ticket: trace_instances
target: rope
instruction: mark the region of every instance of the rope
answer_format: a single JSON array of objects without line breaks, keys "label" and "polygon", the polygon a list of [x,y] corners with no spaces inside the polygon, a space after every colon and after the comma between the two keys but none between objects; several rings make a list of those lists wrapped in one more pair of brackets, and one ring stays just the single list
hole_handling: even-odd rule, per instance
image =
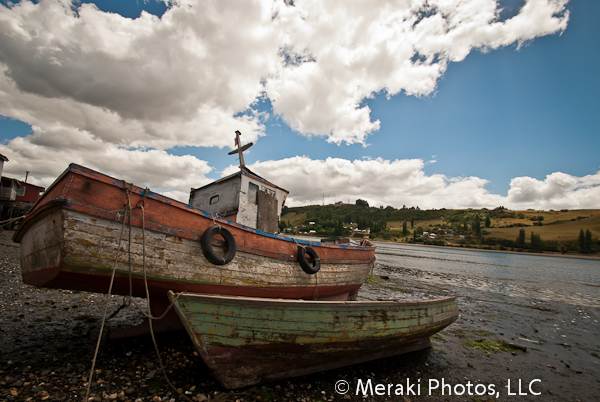
[{"label": "rope", "polygon": [[107,312],[115,276],[118,258],[120,247],[122,241],[122,237],[125,225],[125,219],[122,226],[117,250],[108,291],[107,294],[105,307],[102,321],[94,354],[91,367],[85,396],[84,401],[88,401],[89,397],[94,370],[97,357],[102,336],[104,325],[105,325]]},{"label": "rope", "polygon": [[145,203],[146,198],[148,193],[150,192],[149,188],[146,188],[143,193],[143,198],[136,203],[136,208],[139,207],[143,206]]},{"label": "rope", "polygon": [[[223,265],[224,265],[226,261],[225,260],[223,255],[220,256],[220,257],[223,263]],[[218,233],[220,236],[220,232],[222,228],[220,225],[217,225],[219,229]],[[231,245],[228,245],[228,247],[231,247]],[[226,241],[225,244],[228,244]],[[228,250],[229,252],[229,249]]]},{"label": "rope", "polygon": [[142,211],[142,265],[144,282],[147,302],[147,309],[148,313],[145,313],[141,307],[132,299],[132,295],[129,296],[131,301],[138,309],[144,316],[150,320],[158,320],[164,318],[171,308],[181,295],[182,294],[177,294],[174,300],[170,304],[162,315],[158,317],[156,317],[151,314],[150,301],[150,295],[148,286],[146,265],[145,264],[145,213],[143,205],[139,205],[139,201],[136,207],[137,209],[139,207]]},{"label": "rope", "polygon": [[[132,283],[132,271],[131,250],[132,238],[131,240],[132,228],[131,213],[132,209],[139,208],[142,210],[142,217],[143,263],[144,283],[147,291],[147,282],[145,262],[145,215],[143,206],[145,202],[147,195],[150,191],[148,188],[144,189],[143,198],[137,202],[135,207],[132,208],[131,203],[131,193],[133,189],[133,184],[131,184],[131,189],[127,187],[127,182],[123,180],[127,201],[127,206],[122,212],[129,217],[129,234],[128,257],[129,279],[129,292],[128,301],[134,305],[142,315],[150,320],[156,319],[158,320],[164,318],[169,311],[173,306],[174,302],[180,297],[179,293],[162,315],[157,317],[152,316],[149,304],[150,300],[148,296],[148,303],[147,314],[143,309],[133,298]],[[122,306],[110,317],[112,318],[124,307]]]},{"label": "rope", "polygon": [[119,240],[107,296],[104,312],[90,372],[84,402],[88,401],[97,357],[104,327],[106,321],[116,316],[121,309],[127,306],[131,302],[137,307],[140,312],[149,319],[149,323],[150,333],[163,375],[171,388],[180,396],[189,402],[194,402],[183,394],[170,382],[163,364],[154,334],[152,323],[152,319],[160,319],[164,317],[182,294],[178,294],[163,314],[159,317],[154,317],[151,315],[150,300],[150,295],[147,280],[145,260],[145,221],[144,204],[149,188],[144,191],[143,198],[137,203],[135,208],[140,208],[142,211],[142,238],[143,242],[142,246],[142,262],[147,302],[147,307],[148,313],[145,313],[132,297],[132,287],[131,238],[132,232],[131,211],[132,209],[130,195],[133,189],[133,183],[130,190],[127,186],[127,182],[123,181],[127,200],[127,206],[125,210],[117,212],[117,219],[119,218],[120,212],[124,212],[129,218],[129,243],[128,247],[129,267],[129,273],[130,295],[123,298],[123,304],[107,319],[107,313],[116,271],[119,253],[122,241],[124,228],[127,219],[123,219]]},{"label": "rope", "polygon": [[[144,205],[146,190],[144,193],[144,198],[135,205],[140,208],[142,212],[142,264],[144,276],[144,280],[147,302],[148,314],[149,320],[148,322],[151,336],[157,357],[163,374],[168,385],[179,395],[188,401],[194,402],[178,390],[171,382],[164,367],[162,360],[155,337],[152,321],[154,319],[151,315],[150,298],[146,272],[145,257],[145,214]],[[177,299],[181,294],[179,294],[176,299],[174,299],[161,317],[164,317],[174,304]]]},{"label": "rope", "polygon": [[0,225],[1,225],[14,221],[22,219],[26,217],[26,215],[24,215],[14,218],[2,221],[0,221]]},{"label": "rope", "polygon": [[128,300],[126,296],[125,298],[124,296],[122,305],[118,307],[116,311],[111,314],[107,319],[108,320],[112,319],[113,318],[124,308],[129,306],[130,304],[129,300]]},{"label": "rope", "polygon": [[213,221],[213,224],[220,227],[220,225],[216,223],[215,217],[218,217],[218,214],[214,214],[212,213],[210,214]]},{"label": "rope", "polygon": [[[315,275],[316,282],[315,283],[315,287],[314,300],[317,300],[318,298],[318,272],[316,272]],[[309,246],[311,245],[309,240]],[[317,260],[319,259],[318,257]]]},{"label": "rope", "polygon": [[[215,216],[218,217],[218,214],[214,214],[211,212],[210,214],[213,221],[213,224],[219,228],[219,231],[218,233],[219,235],[222,227],[217,223],[216,224]],[[220,256],[223,262],[223,266],[225,264],[225,260],[223,256]],[[211,240],[212,242],[212,239]]]},{"label": "rope", "polygon": [[[318,273],[319,272],[315,273],[315,280],[316,278],[314,297],[313,295],[313,300],[317,300],[318,298]],[[305,249],[305,246],[301,245],[299,245],[295,238],[292,237],[293,240],[297,247],[301,247],[301,248]]]},{"label": "rope", "polygon": [[[131,246],[132,240],[131,235],[132,231],[131,224],[132,226],[131,217],[131,198],[130,200],[131,190],[127,186],[127,184],[124,180],[125,192],[127,201],[126,212],[129,219],[129,232],[128,257],[129,279],[129,294],[131,298],[133,288],[132,283],[132,274],[131,253]],[[133,184],[131,184],[132,190],[133,188]]]},{"label": "rope", "polygon": [[173,301],[167,308],[164,313],[160,316],[152,316],[151,314],[147,313],[136,303],[134,299],[133,299],[128,296],[129,300],[138,310],[142,315],[150,320],[159,320],[164,318],[170,309],[172,309],[173,305],[178,299],[181,295],[182,294],[177,294]]}]

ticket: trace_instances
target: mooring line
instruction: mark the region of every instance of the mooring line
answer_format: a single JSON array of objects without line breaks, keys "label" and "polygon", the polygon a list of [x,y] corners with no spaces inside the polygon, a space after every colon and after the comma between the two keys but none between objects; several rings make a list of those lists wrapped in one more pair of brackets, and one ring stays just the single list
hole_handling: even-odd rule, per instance
[{"label": "mooring line", "polygon": [[[132,291],[132,271],[131,254],[132,234],[131,213],[132,209],[130,196],[132,189],[127,188],[127,184],[123,179],[127,201],[126,213],[129,218],[129,237],[128,252],[130,293],[128,298],[143,315],[148,318],[150,333],[161,369],[166,381],[172,389],[177,394],[189,402],[194,402],[178,390],[171,382],[168,377],[165,369],[162,360],[155,337],[152,322],[153,319],[163,319],[181,295],[180,293],[173,300],[163,314],[159,317],[152,316],[150,304],[150,296],[147,279],[145,259],[146,250],[145,243],[145,216],[144,205],[147,193],[150,191],[148,188],[144,191],[143,198],[136,203],[136,208],[140,208],[142,212],[142,265],[147,301],[147,313],[133,300]],[[105,324],[107,320],[107,313],[113,286],[126,220],[124,217],[121,230],[109,287],[107,294],[104,312],[90,371],[84,402],[88,402],[95,366]],[[125,297],[123,304],[110,318],[114,317],[125,305]],[[117,211],[117,217],[119,216]]]},{"label": "mooring line", "polygon": [[118,245],[108,291],[107,294],[105,307],[101,325],[96,346],[92,362],[92,366],[90,370],[86,392],[86,394],[84,398],[84,402],[88,401],[95,366],[100,344],[102,337],[103,330],[106,320],[107,312],[108,308],[115,276],[118,258],[124,229],[125,225],[125,218],[122,225],[122,226]]}]

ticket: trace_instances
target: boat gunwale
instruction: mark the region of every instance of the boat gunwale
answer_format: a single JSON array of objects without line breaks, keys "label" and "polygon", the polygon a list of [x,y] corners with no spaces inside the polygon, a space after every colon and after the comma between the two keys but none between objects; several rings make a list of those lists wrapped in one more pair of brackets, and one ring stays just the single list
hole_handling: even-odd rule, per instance
[{"label": "boat gunwale", "polygon": [[193,300],[195,299],[208,300],[212,302],[221,304],[225,302],[229,302],[229,304],[252,304],[259,305],[288,306],[293,305],[310,307],[311,306],[319,307],[324,305],[341,307],[346,306],[371,307],[395,307],[402,306],[404,307],[437,304],[443,304],[457,302],[457,309],[451,311],[458,311],[457,297],[449,297],[438,299],[415,301],[391,300],[371,301],[373,300],[333,301],[294,299],[279,299],[245,296],[233,296],[182,292],[177,294],[169,290],[168,295],[171,300],[186,300],[184,299]]},{"label": "boat gunwale", "polygon": [[[56,198],[50,200],[42,205],[31,214],[28,213],[26,217],[19,225],[13,236],[13,241],[19,244],[24,235],[35,222],[44,216],[54,211],[59,209],[63,209],[68,203],[67,199],[61,198]],[[31,211],[37,205],[37,201],[30,210]],[[42,199],[41,197],[38,201]]]},{"label": "boat gunwale", "polygon": [[[14,242],[20,242],[22,238],[27,231],[33,224],[46,215],[57,209],[67,210],[93,217],[112,221],[117,220],[118,212],[106,210],[92,206],[76,203],[63,198],[58,199],[53,199],[42,205],[32,214],[30,219],[25,219],[21,226],[23,227],[22,231],[17,231],[13,237]],[[194,241],[199,241],[199,235],[185,230],[159,223],[145,221],[144,229]],[[237,250],[248,254],[259,255],[269,258],[273,258],[287,261],[296,262],[297,258],[293,255],[275,253],[268,250],[237,244]],[[321,264],[347,264],[351,265],[362,264],[372,264],[376,259],[375,255],[369,259],[358,258],[350,259],[328,258],[324,256],[320,258]],[[141,228],[142,224],[142,220],[132,217],[132,225],[137,228]],[[358,251],[369,251],[360,249]]]},{"label": "boat gunwale", "polygon": [[[176,293],[169,291],[168,296],[198,352],[219,383],[227,389],[242,388],[284,378],[289,378],[411,352],[431,347],[430,337],[447,327],[459,318],[459,311],[456,297],[418,301],[337,301],[287,300],[237,296],[212,295],[182,292]],[[408,305],[424,308],[427,312],[425,318],[431,318],[431,322],[423,323],[419,320],[416,326],[396,330],[389,333],[386,329],[381,329],[387,335],[345,338],[336,336],[329,341],[330,335],[312,340],[293,340],[260,338],[258,343],[235,345],[228,342],[222,344],[219,340],[230,340],[231,336],[220,337],[212,332],[206,333],[194,323],[184,304],[195,302],[203,308],[211,305],[236,310],[246,308],[265,308],[265,302],[269,304],[267,310],[284,310],[291,305],[303,308],[306,314],[312,309],[308,306],[320,307],[320,311],[327,315],[326,323],[331,321],[335,323],[337,314],[348,315],[355,311],[357,315],[365,315],[380,314],[391,308],[399,310]],[[291,366],[278,370],[273,370],[270,366],[270,362],[280,358],[285,355]],[[289,357],[298,356],[308,356],[315,352],[326,358],[302,359],[299,365]],[[213,323],[220,326],[228,325],[228,320],[218,320]],[[451,311],[435,314],[427,308],[444,311],[450,307]],[[266,361],[256,361],[257,354]],[[436,321],[435,317],[441,315],[442,319]],[[239,317],[247,317],[240,311]],[[236,326],[232,331],[238,335]]]},{"label": "boat gunwale", "polygon": [[[251,233],[262,236],[293,243],[317,247],[336,249],[363,250],[374,250],[377,246],[356,246],[333,244],[326,244],[319,241],[313,241],[265,232],[254,228],[231,221],[222,217],[216,216],[190,205],[156,193],[148,189],[144,189],[132,183],[128,183],[124,180],[117,179],[102,173],[78,164],[71,163],[67,169],[49,186],[44,194],[36,202],[30,210],[32,214],[27,216],[19,226],[13,237],[14,242],[20,242],[26,230],[30,225],[41,214],[47,211],[46,205],[56,200],[59,200],[64,204],[60,206],[83,205],[72,202],[64,198],[56,198],[44,202],[47,204],[42,203],[47,193],[61,181],[64,177],[70,173],[92,179],[124,190],[131,185],[130,191],[143,197],[152,199],[156,201],[203,217]],[[93,207],[94,209],[115,215],[115,213],[103,210],[97,207]],[[372,259],[364,262],[373,262],[375,258]],[[41,206],[37,209],[39,203]]]}]

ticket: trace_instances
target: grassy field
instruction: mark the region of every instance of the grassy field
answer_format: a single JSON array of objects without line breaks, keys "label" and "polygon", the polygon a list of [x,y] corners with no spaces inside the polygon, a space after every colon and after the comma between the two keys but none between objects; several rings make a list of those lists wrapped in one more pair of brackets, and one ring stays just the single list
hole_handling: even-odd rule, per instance
[{"label": "grassy field", "polygon": [[[593,239],[600,239],[600,209],[559,211],[536,211],[532,210],[522,211],[507,210],[500,213],[501,219],[495,217],[500,214],[496,211],[470,210],[443,210],[421,211],[416,214],[407,213],[407,216],[422,217],[421,221],[415,218],[413,229],[407,220],[409,236],[413,236],[413,230],[419,227],[424,231],[438,233],[438,240],[447,231],[455,231],[454,239],[445,237],[445,241],[453,244],[462,242],[456,234],[466,235],[468,241],[473,238],[472,225],[474,217],[479,216],[483,236],[494,244],[492,239],[515,241],[519,235],[520,230],[524,228],[528,244],[532,232],[539,236],[543,242],[553,241],[557,242],[557,247],[570,243],[566,250],[573,250],[574,246],[572,242],[578,240],[580,231],[590,230]],[[357,213],[362,213],[364,217],[370,217],[374,222],[387,212],[385,210],[369,209],[355,209],[336,215],[334,211],[326,206],[321,211],[313,206],[297,208],[292,212],[285,214],[282,218],[288,225],[294,226],[307,220],[310,215],[310,220],[320,221],[314,216],[323,216],[329,214],[328,219],[343,219],[350,213],[355,217]],[[403,241],[405,238],[397,233],[402,231],[404,220],[387,220],[387,233],[372,234],[372,238],[376,239],[380,237],[386,240],[392,240]],[[462,225],[463,220],[468,223],[468,231],[456,231],[458,225]],[[484,228],[484,220],[488,213],[491,219],[491,227]],[[322,232],[320,236],[331,235]],[[537,225],[540,217],[542,225]],[[426,216],[432,219],[425,220]]]},{"label": "grassy field", "polygon": [[[407,222],[407,227],[412,236],[412,230],[420,226],[426,231],[431,228],[438,227],[438,228],[442,227],[447,224],[444,219],[436,219],[434,220],[428,220],[424,221],[414,220],[414,228],[411,228],[410,223],[411,222]],[[403,221],[388,221],[387,228],[391,230],[397,230],[401,231],[403,227]]]},{"label": "grassy field", "polygon": [[291,212],[293,213],[288,213],[281,217],[281,220],[288,222],[291,224],[297,224],[302,222],[306,220],[307,218],[307,214],[306,212],[302,213],[297,213]]},{"label": "grassy field", "polygon": [[[535,215],[544,216],[543,225],[529,228],[525,228],[528,235],[532,231],[538,234],[545,240],[554,240],[561,241],[578,239],[581,228],[584,230],[589,229],[592,233],[592,237],[600,237],[600,210],[577,210],[566,212],[538,212],[529,215]],[[520,228],[516,227],[511,228],[501,227],[515,223],[501,221],[497,222],[492,221],[492,227],[487,229],[492,237],[514,239],[518,236]],[[532,222],[527,219],[523,220],[514,220],[518,223]]]},{"label": "grassy field", "polygon": [[[503,239],[515,240],[519,233],[520,229],[525,229],[528,238],[532,231],[540,235],[543,240],[549,240],[564,241],[577,239],[582,228],[584,230],[589,229],[592,233],[592,237],[600,237],[600,210],[572,210],[567,212],[553,211],[513,211],[517,214],[522,213],[524,218],[491,219],[491,228],[482,228],[488,232],[487,236]],[[442,219],[437,219],[428,221],[415,221],[415,228],[419,226],[426,231],[436,227],[443,228],[445,224],[449,231],[450,225]],[[395,230],[401,230],[403,221],[395,221],[393,222],[388,222],[388,228]],[[539,216],[543,216],[542,226],[534,226],[530,218]],[[528,225],[525,227],[517,227],[514,225]]]}]

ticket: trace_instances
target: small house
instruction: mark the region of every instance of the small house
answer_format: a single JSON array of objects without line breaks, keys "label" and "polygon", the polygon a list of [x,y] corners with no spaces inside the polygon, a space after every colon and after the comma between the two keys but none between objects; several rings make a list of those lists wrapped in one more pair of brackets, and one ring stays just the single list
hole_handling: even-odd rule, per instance
[{"label": "small house", "polygon": [[9,161],[8,158],[1,154],[0,155],[0,177],[2,176],[3,166],[4,166],[4,162],[8,162]]},{"label": "small house", "polygon": [[11,178],[5,177],[1,177],[0,186],[0,220],[5,220],[15,218],[26,214],[27,212],[39,198],[41,194],[45,191],[45,188]]},{"label": "small house", "polygon": [[38,186],[11,178],[5,177],[1,177],[0,194],[0,198],[7,200],[20,202],[35,203],[43,192],[45,191],[45,187]]}]

